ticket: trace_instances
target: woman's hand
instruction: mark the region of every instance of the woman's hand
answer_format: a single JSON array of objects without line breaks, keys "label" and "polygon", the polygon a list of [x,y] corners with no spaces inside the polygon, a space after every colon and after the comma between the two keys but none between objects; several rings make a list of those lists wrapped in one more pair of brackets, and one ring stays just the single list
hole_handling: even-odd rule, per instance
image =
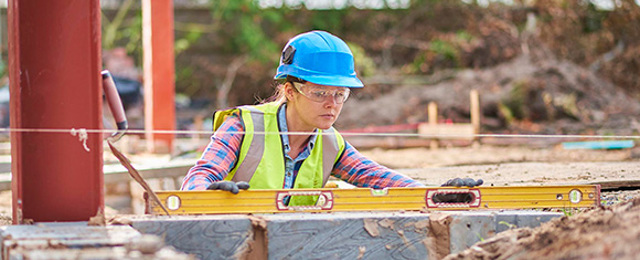
[{"label": "woman's hand", "polygon": [[218,181],[220,182],[215,182],[211,184],[207,187],[207,190],[223,190],[228,191],[234,194],[238,194],[240,189],[246,190],[250,187],[249,183],[242,181],[235,183],[237,182],[229,181]]},{"label": "woman's hand", "polygon": [[483,184],[483,180],[481,179],[475,180],[471,178],[462,178],[464,179],[459,178],[455,178],[447,181],[443,184],[440,186],[451,186],[460,187],[465,186],[470,187],[479,186]]}]

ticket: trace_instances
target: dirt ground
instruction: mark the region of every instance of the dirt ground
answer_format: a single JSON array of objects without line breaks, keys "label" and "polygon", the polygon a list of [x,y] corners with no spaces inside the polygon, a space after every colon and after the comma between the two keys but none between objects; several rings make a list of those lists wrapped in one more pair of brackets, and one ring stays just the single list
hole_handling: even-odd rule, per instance
[{"label": "dirt ground", "polygon": [[[578,184],[602,182],[640,181],[640,161],[637,149],[612,150],[564,150],[560,147],[532,148],[525,146],[505,146],[477,145],[466,147],[443,147],[436,150],[425,148],[360,150],[363,154],[378,162],[423,182],[428,185],[439,185],[450,178],[459,177],[483,178],[485,185],[531,185]],[[504,232],[477,244],[469,249],[458,254],[449,255],[446,259],[632,259],[636,259],[640,250],[637,246],[640,241],[640,191],[636,190],[604,191],[601,197],[604,206],[584,211],[571,211],[564,217],[545,224],[535,229],[515,229]],[[11,191],[0,192],[0,225],[11,225]],[[108,215],[115,216],[118,212],[109,209]]]},{"label": "dirt ground", "polygon": [[381,164],[399,171],[428,185],[439,185],[452,178],[459,177],[467,177],[484,179],[486,185],[535,185],[568,184],[640,180],[640,161],[637,157],[638,151],[633,149],[615,150],[564,150],[560,147],[532,149],[525,146],[515,146],[505,147],[497,146],[480,145],[473,147],[464,147],[442,148],[435,150],[427,148],[417,148],[393,150],[376,149],[360,151],[366,156]]},{"label": "dirt ground", "polygon": [[640,252],[640,204],[640,198],[636,197],[635,199],[610,207],[604,207],[598,208],[572,216],[567,216],[547,222],[535,229],[524,228],[509,230],[498,234],[494,237],[479,243],[460,253],[450,255],[445,258],[449,260],[456,259],[637,259]]},{"label": "dirt ground", "polygon": [[[427,184],[436,185],[454,177],[464,177],[481,178],[485,180],[485,185],[531,185],[576,184],[608,182],[631,182],[640,180],[640,162],[637,158],[637,150],[616,150],[608,151],[586,150],[564,150],[558,147],[550,149],[532,149],[524,147],[511,147],[480,146],[463,148],[445,148],[434,150],[419,148],[396,150],[388,150],[376,149],[361,152],[382,164],[395,168],[404,173]],[[601,197],[603,206],[585,211],[567,211],[565,217],[546,223],[535,229],[525,228],[509,230],[479,243],[460,253],[447,256],[446,259],[637,259],[640,252],[638,245],[640,241],[640,190],[618,190],[603,192]]]},{"label": "dirt ground", "polygon": [[[456,122],[465,122],[469,110],[468,93],[472,88],[480,91],[483,133],[555,134],[598,135],[637,135],[640,130],[636,117],[640,108],[640,102],[609,82],[604,81],[592,71],[555,58],[543,48],[489,69],[474,71],[460,71],[453,79],[426,86],[398,86],[372,100],[351,100],[345,104],[339,123],[344,126],[357,128],[372,125],[406,124],[426,121],[427,105],[432,101],[438,103],[440,117],[449,118]],[[585,184],[598,183],[609,186],[640,185],[640,149],[608,150],[565,150],[543,138],[519,141],[522,146],[503,146],[479,145],[468,147],[454,147],[431,150],[427,148],[416,148],[396,150],[374,149],[361,151],[365,156],[429,185],[439,185],[452,178],[467,177],[484,180],[486,185],[508,186],[523,185]],[[640,236],[640,191],[631,189],[602,192],[601,198],[604,206],[583,212],[569,211],[566,216],[534,229],[514,229],[480,243],[457,255],[450,255],[447,259],[638,259]],[[500,107],[514,101],[511,112],[523,112],[524,120],[509,122],[508,118],[514,114],[504,112]],[[371,116],[371,111],[376,111],[375,116]]]}]

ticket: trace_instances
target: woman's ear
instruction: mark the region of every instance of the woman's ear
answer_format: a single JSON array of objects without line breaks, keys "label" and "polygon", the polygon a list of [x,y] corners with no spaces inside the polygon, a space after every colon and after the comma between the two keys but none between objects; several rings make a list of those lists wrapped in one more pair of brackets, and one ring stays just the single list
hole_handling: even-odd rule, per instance
[{"label": "woman's ear", "polygon": [[286,82],[284,86],[284,92],[285,96],[289,101],[293,100],[294,92],[295,92],[294,88],[293,83],[289,82]]}]

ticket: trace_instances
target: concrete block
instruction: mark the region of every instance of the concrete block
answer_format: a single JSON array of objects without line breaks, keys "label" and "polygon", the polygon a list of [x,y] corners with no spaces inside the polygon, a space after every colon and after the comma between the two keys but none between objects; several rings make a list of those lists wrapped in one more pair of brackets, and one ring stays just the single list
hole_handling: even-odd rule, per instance
[{"label": "concrete block", "polygon": [[519,227],[517,224],[518,217],[517,213],[503,212],[495,214],[495,218],[496,228],[495,232],[497,233],[505,231],[510,229]]},{"label": "concrete block", "polygon": [[124,247],[139,238],[141,234],[129,226],[88,226],[86,222],[66,222],[64,223],[38,223],[34,225],[16,225],[0,227],[0,237],[2,250],[2,259],[78,259],[82,257],[94,259],[114,259],[121,255],[123,260],[129,252]]},{"label": "concrete block", "polygon": [[0,237],[3,247],[8,246],[18,247],[23,246],[43,244],[56,244],[65,247],[73,247],[92,246],[96,247],[103,246],[123,245],[135,238],[140,237],[140,233],[129,226],[88,226],[86,222],[62,222],[60,223],[38,223],[34,225],[18,225],[4,226],[0,227]]},{"label": "concrete block", "polygon": [[334,213],[332,214],[284,214],[264,217],[267,221],[268,251],[268,259],[305,259],[311,256],[315,259],[428,259],[428,253],[426,245],[429,219],[427,214],[411,213],[402,214],[398,213]]},{"label": "concrete block", "polygon": [[554,218],[561,217],[561,213],[534,211],[508,210],[510,211],[470,211],[450,212],[451,216],[451,222],[449,227],[450,245],[450,253],[457,253],[464,250],[476,243],[493,236],[498,233],[512,228],[529,227],[534,228]]},{"label": "concrete block", "polygon": [[144,234],[152,234],[164,238],[165,244],[170,245],[182,252],[195,255],[199,259],[236,259],[245,253],[249,244],[253,239],[253,230],[250,219],[247,215],[215,215],[213,216],[173,216],[170,218],[158,216],[132,220],[132,227]]},{"label": "concrete block", "polygon": [[131,252],[128,248],[121,246],[116,247],[80,248],[59,248],[37,249],[23,250],[19,249],[11,250],[7,258],[2,259],[15,260],[22,260],[26,259],[33,260],[77,260],[81,259],[86,260],[111,260],[115,259],[122,260],[159,259],[166,260],[195,260],[194,257],[176,251],[170,247],[163,248],[153,254],[144,255],[138,252]]},{"label": "concrete block", "polygon": [[456,253],[464,250],[477,242],[493,236],[496,232],[496,226],[495,215],[491,212],[457,212],[451,214],[451,221],[449,226],[450,246],[450,253]]},{"label": "concrete block", "polygon": [[516,223],[516,227],[525,227],[534,228],[539,226],[543,223],[547,222],[555,218],[559,218],[565,215],[563,213],[553,212],[529,211],[520,212],[517,216]]}]

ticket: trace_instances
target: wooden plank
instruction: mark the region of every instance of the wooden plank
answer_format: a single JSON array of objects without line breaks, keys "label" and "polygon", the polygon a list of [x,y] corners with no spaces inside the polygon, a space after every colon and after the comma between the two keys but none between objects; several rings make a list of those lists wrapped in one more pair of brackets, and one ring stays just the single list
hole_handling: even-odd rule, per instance
[{"label": "wooden plank", "polygon": [[479,133],[480,129],[480,118],[481,114],[480,112],[479,95],[478,91],[476,89],[472,89],[470,93],[470,109],[471,125],[473,126],[474,132],[475,133]]},{"label": "wooden plank", "polygon": [[413,131],[417,130],[419,123],[411,123],[409,124],[386,125],[378,126],[370,126],[363,128],[351,129],[345,130],[341,130],[340,133],[382,133],[392,133],[406,131]]},{"label": "wooden plank", "polygon": [[[431,126],[436,126],[437,124],[437,116],[438,118],[437,111],[437,104],[433,101],[428,104],[428,125]],[[431,145],[429,145],[431,149],[438,149],[439,145],[439,143],[438,139],[431,139],[430,144]],[[420,134],[420,124],[418,127],[418,131]]]},{"label": "wooden plank", "polygon": [[421,137],[425,138],[442,139],[459,139],[472,140],[474,137],[474,126],[471,124],[427,124],[423,123],[418,125],[418,133]]}]

